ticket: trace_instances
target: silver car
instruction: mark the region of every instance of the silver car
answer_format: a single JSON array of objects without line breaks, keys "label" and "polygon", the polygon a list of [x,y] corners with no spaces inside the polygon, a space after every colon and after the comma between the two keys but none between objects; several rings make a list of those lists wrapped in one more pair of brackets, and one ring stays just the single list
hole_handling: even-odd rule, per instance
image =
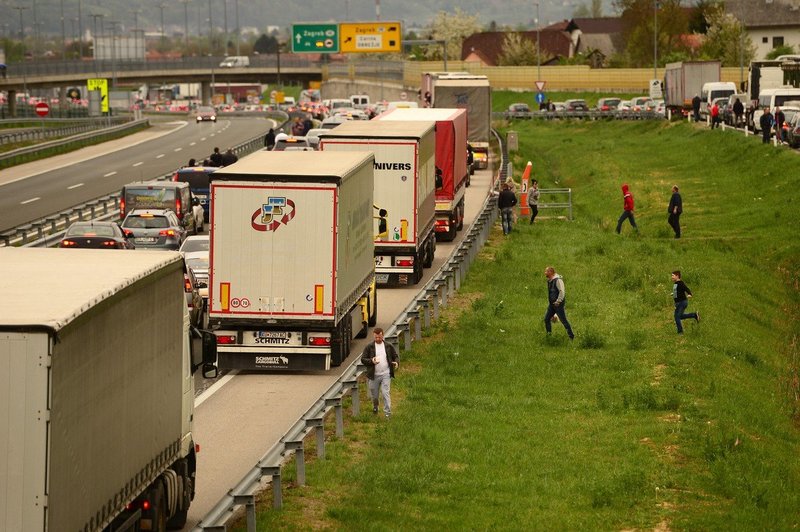
[{"label": "silver car", "polygon": [[121,226],[126,235],[133,240],[137,249],[159,249],[178,250],[187,236],[186,230],[172,211],[163,209],[135,209],[126,216]]}]

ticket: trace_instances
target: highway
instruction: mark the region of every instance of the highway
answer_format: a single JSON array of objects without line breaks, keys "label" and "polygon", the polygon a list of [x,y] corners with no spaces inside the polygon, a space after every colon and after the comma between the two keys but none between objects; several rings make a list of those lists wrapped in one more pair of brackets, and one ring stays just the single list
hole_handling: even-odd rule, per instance
[{"label": "highway", "polygon": [[150,129],[124,138],[35,162],[9,168],[0,172],[0,232],[61,211],[95,198],[117,192],[127,183],[162,176],[187,163],[190,158],[201,160],[212,152],[214,147],[219,147],[222,151],[266,132],[275,125],[273,121],[265,118],[230,118],[220,117],[216,123],[206,122],[198,124],[191,120],[181,119],[154,122]]},{"label": "highway", "polygon": [[[259,460],[339,377],[344,369],[358,357],[371,338],[370,333],[367,339],[354,339],[351,355],[343,365],[326,373],[305,374],[267,373],[233,373],[226,375],[196,398],[195,405],[195,439],[199,446],[196,496],[190,508],[186,530],[193,528],[213,507]],[[438,243],[433,267],[425,270],[423,281],[415,287],[387,288],[378,290],[378,326],[387,329],[427,281],[444,263],[468,230],[488,195],[491,179],[491,170],[481,170],[472,175],[472,185],[466,190],[465,227],[454,242]],[[397,379],[403,379],[402,354]]]}]

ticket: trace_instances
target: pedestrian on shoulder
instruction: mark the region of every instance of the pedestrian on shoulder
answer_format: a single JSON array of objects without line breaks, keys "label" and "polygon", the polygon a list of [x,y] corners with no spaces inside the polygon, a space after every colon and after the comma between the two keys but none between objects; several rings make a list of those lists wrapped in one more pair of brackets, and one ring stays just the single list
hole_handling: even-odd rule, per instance
[{"label": "pedestrian on shoulder", "polygon": [[264,145],[267,150],[271,151],[275,145],[275,133],[274,128],[270,128],[268,132],[266,133],[264,141]]},{"label": "pedestrian on shoulder", "polygon": [[635,221],[634,212],[634,200],[627,183],[622,185],[623,201],[623,212],[618,221],[616,229],[616,233],[620,235],[623,222],[628,219],[634,230],[639,231]]},{"label": "pedestrian on shoulder", "polygon": [[742,103],[738,97],[733,105],[733,110],[735,117],[735,123],[736,127],[741,126],[742,122],[742,118],[744,111],[744,107]]},{"label": "pedestrian on shoulder", "polygon": [[498,199],[498,207],[500,211],[503,234],[507,235],[511,232],[513,223],[513,207],[517,204],[517,200],[516,196],[507,183],[504,183]]},{"label": "pedestrian on shoulder", "polygon": [[382,328],[378,327],[373,329],[374,341],[368,344],[361,355],[361,363],[367,367],[368,391],[373,403],[373,413],[377,414],[379,406],[379,397],[383,398],[385,418],[391,417],[391,399],[390,395],[391,381],[399,364],[399,357],[394,347],[384,341],[384,333]]},{"label": "pedestrian on shoulder", "polygon": [[774,119],[768,107],[764,107],[764,112],[760,118],[759,123],[761,129],[762,135],[762,143],[769,143],[770,139],[770,135],[772,128],[774,124]]},{"label": "pedestrian on shoulder", "polygon": [[711,113],[711,130],[719,126],[720,120],[720,111],[718,103],[714,102],[711,108],[710,115]]},{"label": "pedestrian on shoulder", "polygon": [[672,296],[675,304],[674,317],[678,334],[683,334],[682,320],[687,319],[694,319],[698,324],[700,320],[699,313],[695,312],[686,314],[686,310],[688,306],[688,299],[692,297],[691,291],[681,278],[681,273],[679,269],[672,272],[671,277],[673,283]]},{"label": "pedestrian on shoulder", "polygon": [[194,167],[196,164],[196,159],[192,158],[190,158],[186,166],[187,167]]},{"label": "pedestrian on shoulder", "polygon": [[681,237],[681,232],[679,219],[682,212],[682,199],[677,185],[673,185],[672,189],[672,193],[668,207],[668,222],[674,231],[676,239]]},{"label": "pedestrian on shoulder", "polygon": [[228,148],[222,156],[222,166],[228,166],[238,161],[238,157],[233,152],[231,148]]},{"label": "pedestrian on shoulder", "polygon": [[528,205],[531,211],[531,215],[530,224],[533,224],[538,213],[538,205],[540,193],[538,186],[538,181],[535,179],[532,180],[531,188],[528,192]]},{"label": "pedestrian on shoulder", "polygon": [[209,158],[212,166],[219,167],[223,166],[223,158],[219,148],[214,146],[212,153]]},{"label": "pedestrian on shoulder", "polygon": [[551,323],[555,316],[564,326],[570,340],[574,339],[574,334],[565,314],[565,288],[563,278],[557,274],[552,266],[548,266],[544,272],[547,279],[548,293],[548,306],[544,318],[545,328],[548,335],[551,334]]},{"label": "pedestrian on shoulder", "polygon": [[695,122],[700,122],[700,115],[701,99],[697,93],[692,100],[693,117]]}]

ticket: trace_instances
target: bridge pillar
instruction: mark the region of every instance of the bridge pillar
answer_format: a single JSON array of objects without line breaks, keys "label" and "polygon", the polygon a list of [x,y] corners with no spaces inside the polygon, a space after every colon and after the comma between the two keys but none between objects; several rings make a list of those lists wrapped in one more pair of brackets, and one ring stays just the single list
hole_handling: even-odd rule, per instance
[{"label": "bridge pillar", "polygon": [[208,81],[202,81],[201,84],[201,100],[203,105],[211,105],[211,100],[212,96],[211,91],[211,83]]},{"label": "bridge pillar", "polygon": [[59,97],[60,116],[63,117],[67,116],[69,107],[69,104],[67,96],[67,87],[62,85],[59,89],[59,94],[58,99]]},{"label": "bridge pillar", "polygon": [[17,117],[17,104],[16,100],[17,90],[10,88],[8,91],[8,108],[10,117]]}]

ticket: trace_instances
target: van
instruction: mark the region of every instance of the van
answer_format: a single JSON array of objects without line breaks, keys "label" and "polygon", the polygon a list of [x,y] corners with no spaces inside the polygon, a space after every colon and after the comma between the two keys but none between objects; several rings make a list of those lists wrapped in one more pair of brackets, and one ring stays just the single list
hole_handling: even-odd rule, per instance
[{"label": "van", "polygon": [[215,167],[196,166],[194,167],[186,167],[178,169],[173,176],[172,181],[175,182],[187,183],[194,198],[198,199],[204,211],[204,222],[210,222],[210,205],[209,196],[210,182],[209,175],[219,168]]},{"label": "van", "polygon": [[358,95],[351,95],[350,97],[351,107],[358,109],[366,109],[370,104],[370,99],[368,95],[360,94]]},{"label": "van", "polygon": [[752,122],[753,131],[760,131],[760,119],[763,114],[764,108],[769,108],[770,112],[775,113],[776,107],[784,107],[787,102],[794,100],[800,100],[800,88],[795,88],[788,86],[783,88],[765,89],[760,91],[757,108],[753,111]]},{"label": "van", "polygon": [[700,96],[701,100],[701,104],[700,111],[701,115],[706,115],[714,100],[718,98],[728,97],[737,92],[736,84],[732,82],[706,82],[702,87]]},{"label": "van", "polygon": [[250,64],[249,57],[245,56],[229,56],[222,61],[219,66],[223,68],[233,68],[248,67]]},{"label": "van", "polygon": [[120,201],[120,220],[124,219],[129,212],[135,209],[165,209],[173,211],[186,229],[193,233],[195,226],[192,210],[192,195],[189,183],[183,182],[155,181],[128,184],[122,187]]}]

